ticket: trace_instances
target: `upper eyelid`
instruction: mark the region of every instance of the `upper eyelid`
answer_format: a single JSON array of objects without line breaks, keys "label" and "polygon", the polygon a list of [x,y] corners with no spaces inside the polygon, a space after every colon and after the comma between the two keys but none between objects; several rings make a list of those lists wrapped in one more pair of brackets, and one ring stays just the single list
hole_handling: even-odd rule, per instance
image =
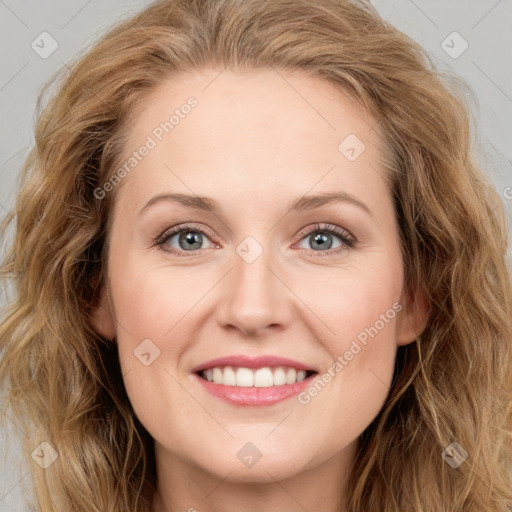
[{"label": "upper eyelid", "polygon": [[[297,234],[297,236],[305,237],[316,231],[320,231],[324,230],[339,237],[344,235],[336,232],[337,231],[341,231],[345,234],[347,239],[354,240],[355,242],[355,237],[346,229],[336,225],[329,223],[319,223],[317,222],[300,230]],[[320,224],[324,224],[324,227],[320,226]]]}]

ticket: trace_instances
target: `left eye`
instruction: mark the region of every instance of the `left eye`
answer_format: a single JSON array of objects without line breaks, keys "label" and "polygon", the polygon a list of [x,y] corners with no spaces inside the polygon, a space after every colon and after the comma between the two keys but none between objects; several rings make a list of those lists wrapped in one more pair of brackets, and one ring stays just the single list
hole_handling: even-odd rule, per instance
[{"label": "left eye", "polygon": [[336,249],[344,244],[340,242],[338,246],[333,247],[333,239],[337,238],[340,239],[340,237],[331,231],[325,229],[323,230],[314,230],[304,237],[301,241],[304,240],[313,247],[319,248],[323,252],[332,248]]},{"label": "left eye", "polygon": [[[302,239],[310,240],[312,246],[320,247],[322,251],[314,251],[323,257],[325,252],[327,255],[338,254],[345,250],[353,248],[356,244],[356,239],[347,231],[337,226],[329,224],[322,225],[318,224],[301,233]],[[334,248],[332,248],[332,237],[340,239],[342,243]]]},{"label": "left eye", "polygon": [[[338,253],[347,248],[352,248],[355,244],[355,239],[346,231],[334,225],[327,225],[321,226],[317,223],[313,228],[300,233],[301,241],[306,240],[310,240],[311,245],[321,250],[316,252]],[[185,252],[196,252],[203,248],[202,246],[204,238],[209,239],[205,232],[201,229],[191,226],[182,226],[165,233],[156,243],[160,246],[165,246],[165,250],[167,250],[181,256]],[[341,241],[338,246],[333,247],[332,237]],[[175,237],[178,244],[178,248],[172,242]]]}]

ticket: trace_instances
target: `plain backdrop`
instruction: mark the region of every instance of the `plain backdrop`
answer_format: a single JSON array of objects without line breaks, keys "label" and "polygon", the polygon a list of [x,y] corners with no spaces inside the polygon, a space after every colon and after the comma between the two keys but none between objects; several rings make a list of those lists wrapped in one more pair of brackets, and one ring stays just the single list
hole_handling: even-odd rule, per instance
[{"label": "plain backdrop", "polygon": [[[478,129],[477,138],[479,160],[500,193],[507,208],[508,216],[512,220],[512,69],[510,53],[512,46],[512,0],[374,0],[374,4],[385,19],[412,37],[428,50],[439,70],[451,70],[466,80],[475,95],[472,107]],[[19,170],[33,139],[36,96],[45,82],[79,52],[83,52],[114,22],[131,14],[150,2],[142,1],[103,0],[0,0],[0,117],[1,121],[0,154],[0,218],[13,206]],[[20,468],[19,446],[12,442],[7,446],[4,440],[5,432],[0,432],[0,512],[26,512],[19,492],[24,488],[31,494],[28,473]],[[15,437],[25,435],[10,419],[9,426]]]}]

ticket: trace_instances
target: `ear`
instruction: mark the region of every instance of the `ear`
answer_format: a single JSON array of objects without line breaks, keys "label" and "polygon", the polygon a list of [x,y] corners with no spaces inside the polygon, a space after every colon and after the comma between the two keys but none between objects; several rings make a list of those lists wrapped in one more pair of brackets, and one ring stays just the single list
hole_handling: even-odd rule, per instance
[{"label": "ear", "polygon": [[401,303],[404,309],[398,314],[396,340],[398,345],[402,346],[413,342],[424,330],[430,317],[431,309],[430,305],[427,300],[424,293],[419,286],[415,286],[412,290],[407,290],[403,293]]},{"label": "ear", "polygon": [[93,308],[90,316],[92,324],[97,333],[107,339],[113,340],[116,334],[115,329],[113,316],[109,298],[108,291],[105,286],[102,286],[97,300]]}]

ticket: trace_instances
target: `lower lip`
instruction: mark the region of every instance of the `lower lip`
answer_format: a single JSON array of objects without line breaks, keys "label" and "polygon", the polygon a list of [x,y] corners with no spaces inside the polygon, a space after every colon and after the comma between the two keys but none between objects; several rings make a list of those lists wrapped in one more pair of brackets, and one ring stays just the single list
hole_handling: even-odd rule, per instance
[{"label": "lower lip", "polygon": [[209,381],[201,377],[197,374],[192,374],[210,394],[226,401],[231,404],[246,406],[263,406],[272,405],[293,396],[298,394],[310,385],[314,379],[319,374],[314,374],[302,381],[294,384],[286,384],[278,386],[260,387],[242,387],[218,384]]}]

